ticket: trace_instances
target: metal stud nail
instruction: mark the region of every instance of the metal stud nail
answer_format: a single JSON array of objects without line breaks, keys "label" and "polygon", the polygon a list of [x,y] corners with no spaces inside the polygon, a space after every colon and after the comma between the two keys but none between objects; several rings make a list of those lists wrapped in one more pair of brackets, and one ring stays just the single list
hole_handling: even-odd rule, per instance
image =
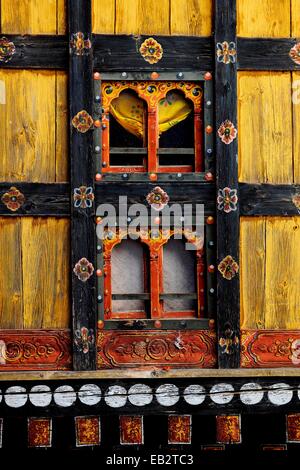
[{"label": "metal stud nail", "polygon": [[95,149],[96,152],[100,152],[100,146],[96,146]]},{"label": "metal stud nail", "polygon": [[210,294],[214,294],[215,290],[212,288],[209,290]]},{"label": "metal stud nail", "polygon": [[177,76],[178,79],[183,79],[184,77],[184,76],[183,72],[178,72],[176,76]]},{"label": "metal stud nail", "polygon": [[99,296],[97,297],[98,301],[102,301],[102,296],[101,295],[97,295]]},{"label": "metal stud nail", "polygon": [[127,73],[126,72],[122,72],[121,75],[122,78],[126,78],[127,77]]},{"label": "metal stud nail", "polygon": [[101,98],[100,99],[100,95],[96,95],[95,97],[95,101],[98,102],[99,102]]},{"label": "metal stud nail", "polygon": [[211,154],[212,153],[212,149],[210,148],[207,149],[207,154]]},{"label": "metal stud nail", "polygon": [[130,176],[126,173],[123,173],[122,176],[123,179],[128,179],[129,177]]},{"label": "metal stud nail", "polygon": [[100,251],[98,252],[102,251],[102,249],[101,245],[97,245],[97,251]]}]

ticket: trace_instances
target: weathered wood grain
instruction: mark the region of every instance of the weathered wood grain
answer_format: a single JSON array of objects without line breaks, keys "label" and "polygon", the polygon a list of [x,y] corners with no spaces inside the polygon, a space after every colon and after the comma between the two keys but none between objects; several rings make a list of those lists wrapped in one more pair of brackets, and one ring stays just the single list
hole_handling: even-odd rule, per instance
[{"label": "weathered wood grain", "polygon": [[293,160],[294,182],[300,185],[300,72],[294,72],[292,75],[292,92],[293,110],[292,108],[293,114]]},{"label": "weathered wood grain", "polygon": [[[56,34],[57,30],[57,0],[25,0],[13,2],[9,0],[1,0],[1,32],[8,34]],[[59,9],[61,12],[61,3],[59,3]]]},{"label": "weathered wood grain", "polygon": [[299,214],[299,210],[293,202],[293,197],[298,194],[300,194],[300,185],[256,184],[239,183],[240,201],[240,211],[242,215],[253,216],[259,216],[263,215],[276,216],[297,215]]},{"label": "weathered wood grain", "polygon": [[70,323],[69,254],[69,223],[66,219],[44,218],[22,218],[22,263],[23,285],[24,328],[34,329],[45,328],[70,328]]},{"label": "weathered wood grain", "polygon": [[175,35],[208,36],[212,33],[212,0],[170,0],[170,34]]},{"label": "weathered wood grain", "polygon": [[264,328],[265,324],[264,318],[265,312],[265,272],[266,252],[265,229],[265,219],[260,217],[242,217],[240,223],[240,275],[241,297],[241,329],[257,329]]},{"label": "weathered wood grain", "polygon": [[59,34],[66,34],[67,32],[67,1],[65,0],[56,0],[57,4],[57,19],[56,17],[57,22],[57,26],[56,33]]},{"label": "weathered wood grain", "polygon": [[265,72],[238,72],[238,119],[240,127],[239,136],[239,180],[252,183],[262,182],[275,183],[293,183],[292,134],[291,78],[289,73]]},{"label": "weathered wood grain", "polygon": [[276,70],[280,71],[295,70],[299,69],[299,66],[289,57],[289,52],[293,46],[297,43],[297,39],[291,38],[237,38],[238,50],[238,70],[263,70],[267,71]]},{"label": "weathered wood grain", "polygon": [[1,217],[0,222],[0,283],[1,287],[0,292],[0,329],[13,328],[23,328],[23,299],[22,276],[21,232],[21,220],[18,218],[13,220]]},{"label": "weathered wood grain", "polygon": [[55,108],[56,115],[55,119],[56,131],[55,141],[56,143],[56,170],[55,181],[60,182],[69,181],[69,151],[68,146],[69,136],[68,131],[69,127],[68,99],[68,78],[66,73],[62,72],[56,72],[56,110]]},{"label": "weathered wood grain", "polygon": [[115,4],[115,0],[107,0],[104,2],[100,0],[92,0],[92,32],[100,34],[114,34],[115,30],[115,10],[116,6]]},{"label": "weathered wood grain", "polygon": [[291,19],[290,14],[290,0],[259,0],[237,0],[237,14],[238,18],[237,25],[237,36],[254,37],[290,37],[290,23]]},{"label": "weathered wood grain", "polygon": [[294,37],[299,37],[300,35],[300,4],[298,0],[291,0],[291,14],[292,18],[291,29],[291,35]]},{"label": "weathered wood grain", "polygon": [[116,0],[116,14],[115,33],[118,34],[146,34],[144,35],[170,34],[169,0]]}]

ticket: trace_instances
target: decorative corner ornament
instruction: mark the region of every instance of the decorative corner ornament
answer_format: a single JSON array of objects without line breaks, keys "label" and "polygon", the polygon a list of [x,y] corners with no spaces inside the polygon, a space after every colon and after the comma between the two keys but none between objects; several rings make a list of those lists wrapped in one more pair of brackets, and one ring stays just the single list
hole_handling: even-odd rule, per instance
[{"label": "decorative corner ornament", "polygon": [[236,48],[236,44],[233,42],[227,43],[229,42],[225,41],[221,43],[217,43],[216,48],[217,62],[223,63],[226,64],[235,63],[236,61],[236,53],[237,55]]},{"label": "decorative corner ornament", "polygon": [[290,50],[289,55],[290,57],[293,61],[295,63],[298,65],[300,65],[300,42],[299,42],[293,46]]},{"label": "decorative corner ornament", "polygon": [[91,208],[94,200],[94,196],[93,189],[92,187],[80,186],[79,188],[75,188],[73,197],[74,201],[74,207],[77,208],[83,208],[81,209]]},{"label": "decorative corner ornament", "polygon": [[4,193],[1,199],[1,200],[6,207],[10,210],[14,212],[16,211],[24,204],[25,200],[25,196],[15,187],[11,187],[8,192]]},{"label": "decorative corner ornament", "polygon": [[82,351],[85,355],[89,352],[90,347],[94,344],[95,340],[94,331],[85,327],[83,327],[79,330],[75,330],[75,337],[74,342],[80,351]]},{"label": "decorative corner ornament", "polygon": [[70,51],[74,53],[75,55],[82,56],[88,54],[92,46],[90,39],[84,33],[80,32],[76,33],[71,34],[70,46]]},{"label": "decorative corner ornament", "polygon": [[295,206],[298,210],[299,214],[300,212],[300,194],[297,194],[293,196],[292,201]]},{"label": "decorative corner ornament", "polygon": [[89,114],[87,111],[83,110],[79,112],[78,112],[76,116],[73,117],[72,122],[73,127],[77,129],[77,131],[81,133],[85,133],[92,127],[93,123],[93,119]]},{"label": "decorative corner ornament", "polygon": [[149,204],[153,209],[157,211],[161,211],[168,203],[169,201],[169,197],[167,193],[161,188],[157,186],[147,195],[146,199]]},{"label": "decorative corner ornament", "polygon": [[144,59],[146,61],[151,64],[154,64],[161,60],[163,55],[163,49],[161,45],[154,38],[150,37],[143,42],[139,50],[141,55]]},{"label": "decorative corner ornament", "polygon": [[223,143],[227,145],[228,145],[233,142],[233,141],[237,136],[237,130],[234,125],[230,120],[225,120],[220,126],[218,130],[218,135]]},{"label": "decorative corner ornament", "polygon": [[85,258],[83,258],[78,261],[73,269],[73,271],[80,281],[85,282],[93,275],[94,269],[93,265]]},{"label": "decorative corner ornament", "polygon": [[238,273],[239,269],[238,263],[231,257],[233,256],[228,255],[219,263],[218,268],[219,271],[225,279],[230,280],[235,277],[236,274]]},{"label": "decorative corner ornament", "polygon": [[5,37],[1,37],[3,38],[0,38],[0,62],[8,63],[14,55],[16,51],[15,44]]},{"label": "decorative corner ornament", "polygon": [[238,200],[237,191],[236,189],[232,189],[228,187],[223,188],[225,189],[219,189],[218,192],[217,200],[218,206],[218,210],[223,211],[226,213],[230,213],[232,211],[236,211],[237,209],[237,204]]}]

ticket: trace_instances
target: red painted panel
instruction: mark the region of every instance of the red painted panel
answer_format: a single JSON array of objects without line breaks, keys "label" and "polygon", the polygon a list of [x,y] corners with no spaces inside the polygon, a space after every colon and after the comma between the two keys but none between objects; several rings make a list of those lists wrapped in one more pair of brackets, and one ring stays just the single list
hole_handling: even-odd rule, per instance
[{"label": "red painted panel", "polygon": [[116,367],[123,368],[135,367],[144,368],[152,368],[156,366],[166,369],[181,367],[191,367],[212,368],[216,366],[216,360],[215,333],[208,330],[186,331],[170,331],[125,331],[121,332],[115,331],[98,331],[98,368],[112,368]]},{"label": "red painted panel", "polygon": [[28,418],[28,447],[51,447],[52,433],[52,422],[51,418]]},{"label": "red painted panel", "polygon": [[168,417],[168,444],[191,444],[191,415],[173,415]]},{"label": "red painted panel", "polygon": [[140,445],[144,443],[143,430],[143,416],[120,416],[120,444],[131,444]]},{"label": "red painted panel", "polygon": [[100,445],[101,434],[100,429],[100,418],[97,416],[90,417],[82,416],[80,417],[75,417],[76,437],[76,446],[78,447],[87,446],[91,446]]},{"label": "red painted panel", "polygon": [[5,370],[9,371],[18,370],[67,370],[71,369],[72,360],[71,353],[71,334],[69,330],[0,330],[0,370]]},{"label": "red painted panel", "polygon": [[267,367],[271,368],[276,367],[300,367],[300,330],[247,330],[241,332],[241,367],[246,368],[260,368]]},{"label": "red painted panel", "polygon": [[216,439],[218,443],[227,444],[241,443],[241,430],[240,415],[220,415],[216,417],[216,432],[217,436]]}]

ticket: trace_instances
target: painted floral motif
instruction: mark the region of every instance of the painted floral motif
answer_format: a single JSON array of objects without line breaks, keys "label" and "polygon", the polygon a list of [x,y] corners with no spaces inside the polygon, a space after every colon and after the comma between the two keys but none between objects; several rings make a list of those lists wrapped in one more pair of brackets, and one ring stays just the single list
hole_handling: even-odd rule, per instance
[{"label": "painted floral motif", "polygon": [[12,56],[14,55],[16,50],[15,47],[14,43],[5,37],[2,37],[0,40],[0,62],[2,62],[6,63],[11,60]]},{"label": "painted floral motif", "polygon": [[238,273],[239,269],[239,267],[237,263],[232,257],[233,256],[228,255],[219,263],[218,268],[219,271],[225,279],[230,280]]},{"label": "painted floral motif", "polygon": [[222,353],[231,355],[234,351],[235,347],[239,344],[239,339],[234,333],[231,329],[229,329],[225,331],[225,337],[221,337],[219,341],[219,345],[223,348]]},{"label": "painted floral motif", "polygon": [[297,195],[293,196],[292,201],[294,205],[295,205],[299,212],[300,214],[300,194],[295,194]]},{"label": "painted floral motif", "polygon": [[168,444],[191,444],[191,415],[183,415],[181,416],[175,415],[168,417]]},{"label": "painted floral motif", "polygon": [[145,61],[149,62],[151,64],[157,63],[162,58],[163,54],[163,49],[161,45],[153,38],[152,37],[147,39],[142,43],[142,44],[139,50],[141,54]]},{"label": "painted floral motif", "polygon": [[290,58],[297,64],[300,65],[300,42],[296,44],[295,44],[291,49],[289,53]]},{"label": "painted floral motif", "polygon": [[83,110],[79,112],[78,112],[76,116],[72,119],[72,124],[79,132],[84,133],[88,131],[91,127],[93,124],[93,120],[92,118],[87,111]]},{"label": "painted floral motif", "polygon": [[237,130],[234,125],[230,120],[225,120],[220,126],[218,130],[218,135],[223,143],[227,145],[229,144],[236,138],[237,134]]},{"label": "painted floral motif", "polygon": [[79,207],[83,209],[92,207],[92,206],[94,199],[93,187],[80,186],[79,188],[75,188],[73,197],[74,201],[74,207],[79,208]]},{"label": "painted floral motif", "polygon": [[234,42],[227,43],[229,42],[225,41],[221,43],[217,43],[217,52],[216,50],[217,57],[217,61],[221,63],[227,64],[236,62],[236,46]]},{"label": "painted floral motif", "polygon": [[240,415],[233,415],[229,416],[223,415],[219,415],[221,416],[216,416],[217,432],[217,442],[226,444],[241,443],[240,420]]},{"label": "painted floral motif", "polygon": [[4,205],[9,209],[14,212],[18,210],[23,204],[25,201],[25,197],[17,188],[13,187],[11,187],[8,192],[4,193],[1,199]]},{"label": "painted floral motif", "polygon": [[89,349],[94,343],[94,333],[92,329],[89,330],[88,328],[84,327],[83,326],[80,330],[76,330],[75,333],[75,337],[74,341],[79,350],[83,352],[84,354],[88,353]]},{"label": "painted floral motif", "polygon": [[28,418],[28,443],[29,447],[51,447],[51,441],[52,425],[51,418]]},{"label": "painted floral motif", "polygon": [[218,204],[218,210],[222,210],[226,213],[228,213],[237,209],[237,204],[238,200],[237,191],[236,189],[231,189],[228,187],[223,188],[225,189],[219,189],[218,192],[217,202]]},{"label": "painted floral motif", "polygon": [[169,201],[169,197],[167,193],[164,190],[157,186],[147,195],[146,199],[149,204],[154,210],[159,211],[161,210],[167,205]]},{"label": "painted floral motif", "polygon": [[99,417],[75,417],[76,429],[76,444],[78,447],[83,446],[91,446],[100,444],[100,421]]},{"label": "painted floral motif", "polygon": [[297,339],[293,341],[291,345],[291,359],[293,364],[295,365],[299,365],[300,363],[300,340],[298,339]]},{"label": "painted floral motif", "polygon": [[140,416],[120,416],[120,440],[121,444],[143,444],[143,418]]},{"label": "painted floral motif", "polygon": [[77,32],[79,33],[72,34],[72,37],[70,43],[71,50],[73,51],[75,55],[79,55],[81,56],[87,54],[91,48],[91,41],[87,38],[85,38],[85,35],[81,32]]},{"label": "painted floral motif", "polygon": [[92,264],[86,258],[82,258],[82,259],[78,261],[73,269],[74,274],[75,273],[79,280],[86,282],[92,275],[94,271],[94,268]]}]

